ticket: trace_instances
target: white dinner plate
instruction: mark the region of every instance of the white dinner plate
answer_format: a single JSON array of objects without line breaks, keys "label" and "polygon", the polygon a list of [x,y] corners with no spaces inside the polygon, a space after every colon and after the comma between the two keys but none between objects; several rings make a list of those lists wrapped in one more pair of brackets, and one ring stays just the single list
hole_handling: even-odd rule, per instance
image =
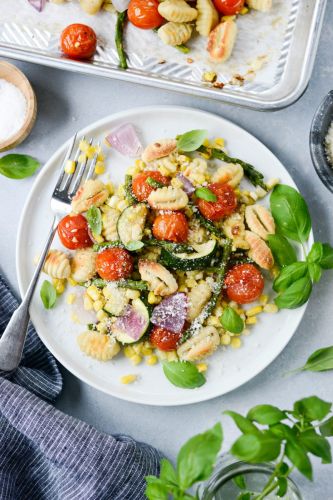
[{"label": "white dinner plate", "polygon": [[[181,389],[171,385],[165,377],[160,363],[152,367],[144,364],[134,366],[122,355],[108,362],[98,362],[81,353],[75,339],[78,333],[85,330],[85,326],[71,322],[72,307],[66,304],[67,291],[59,300],[55,308],[49,311],[44,309],[37,289],[30,311],[32,320],[41,339],[54,356],[70,371],[83,381],[108,394],[129,401],[153,405],[182,405],[207,400],[224,394],[240,386],[259,373],[275,359],[292,337],[304,314],[305,306],[295,310],[282,310],[277,315],[261,314],[257,325],[251,328],[251,335],[242,337],[244,343],[240,349],[220,349],[208,360],[207,383],[201,387],[193,390]],[[229,153],[253,164],[265,174],[266,178],[277,177],[284,183],[295,186],[293,180],[278,159],[260,141],[244,130],[232,123],[215,115],[184,107],[155,106],[136,109],[112,115],[89,126],[81,131],[80,135],[103,139],[110,129],[125,122],[132,122],[140,134],[143,144],[165,137],[172,137],[189,130],[197,128],[208,129],[210,138],[221,137],[225,139]],[[68,145],[64,144],[50,159],[39,174],[29,196],[22,214],[17,241],[17,268],[20,291],[22,296],[26,290],[34,268],[34,260],[40,252],[51,223],[50,197],[58,174],[58,170]],[[117,184],[123,180],[126,168],[133,162],[111,149],[107,156],[107,175]],[[130,385],[122,385],[119,378],[125,374],[138,374],[138,381]],[[52,246],[59,246],[58,240]]]}]

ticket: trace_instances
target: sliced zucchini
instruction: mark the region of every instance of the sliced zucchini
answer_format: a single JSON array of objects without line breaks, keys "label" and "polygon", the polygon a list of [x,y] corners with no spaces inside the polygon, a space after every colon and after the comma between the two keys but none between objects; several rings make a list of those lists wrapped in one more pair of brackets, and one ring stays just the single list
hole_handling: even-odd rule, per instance
[{"label": "sliced zucchini", "polygon": [[145,204],[141,203],[137,203],[139,204],[128,206],[121,214],[118,220],[117,229],[120,241],[126,246],[131,242],[135,241],[139,241],[143,238],[144,228],[148,210]]},{"label": "sliced zucchini", "polygon": [[188,253],[172,253],[162,248],[160,258],[160,262],[169,268],[174,269],[188,271],[202,269],[209,266],[217,249],[217,240],[209,240],[208,242],[200,244],[192,244],[192,245],[196,252]]},{"label": "sliced zucchini", "polygon": [[118,341],[124,344],[129,344],[134,343],[141,339],[148,329],[150,322],[149,317],[149,313],[147,308],[141,299],[135,299],[126,309],[124,314],[120,317],[117,320],[112,326],[112,332]]}]

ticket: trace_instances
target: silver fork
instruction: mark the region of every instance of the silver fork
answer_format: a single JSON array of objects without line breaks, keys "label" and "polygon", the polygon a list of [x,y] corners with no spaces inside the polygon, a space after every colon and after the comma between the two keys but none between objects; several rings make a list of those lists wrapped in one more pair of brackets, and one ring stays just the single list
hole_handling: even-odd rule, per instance
[{"label": "silver fork", "polygon": [[[74,158],[76,168],[74,174],[66,174],[64,168],[67,162],[71,157],[73,153],[77,137],[76,133],[70,143],[69,147],[62,164],[60,174],[52,195],[51,202],[51,208],[54,214],[52,225],[43,250],[36,268],[26,293],[21,304],[13,314],[0,340],[0,370],[5,371],[11,371],[17,368],[21,359],[29,321],[30,318],[29,311],[30,304],[47,254],[54,237],[60,218],[71,211],[71,200],[80,186],[84,178],[86,180],[93,177],[94,173],[94,169],[97,161],[97,152],[90,161],[87,159],[80,163],[78,162],[80,153],[79,147],[77,149]],[[92,146],[92,138],[88,143]]]}]

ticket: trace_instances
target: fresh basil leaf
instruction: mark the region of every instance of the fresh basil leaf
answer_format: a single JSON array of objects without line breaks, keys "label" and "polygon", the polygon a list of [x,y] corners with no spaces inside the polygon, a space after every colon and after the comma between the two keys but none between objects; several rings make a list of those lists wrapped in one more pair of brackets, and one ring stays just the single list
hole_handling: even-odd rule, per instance
[{"label": "fresh basil leaf", "polygon": [[151,177],[148,177],[146,180],[147,184],[154,188],[161,188],[165,186],[163,183],[158,181]]},{"label": "fresh basil leaf", "polygon": [[217,201],[217,197],[209,188],[205,187],[200,187],[195,190],[195,195],[199,198],[209,202],[215,202]]},{"label": "fresh basil leaf", "polygon": [[201,130],[193,130],[185,133],[177,137],[177,148],[182,151],[187,152],[192,152],[198,149],[203,143],[207,136],[207,130]]},{"label": "fresh basil leaf", "polygon": [[57,297],[57,293],[55,288],[48,280],[44,280],[40,290],[40,296],[44,306],[47,310],[53,308],[56,302]]},{"label": "fresh basil leaf", "polygon": [[260,431],[259,430],[248,418],[247,418],[243,416],[236,412],[230,411],[225,411],[224,413],[232,418],[239,429],[245,434],[252,434]]},{"label": "fresh basil leaf", "polygon": [[333,269],[333,248],[328,244],[325,243],[322,245],[323,249],[323,253],[321,259],[319,263],[322,268],[325,269]]},{"label": "fresh basil leaf", "polygon": [[174,385],[182,388],[191,389],[202,386],[206,381],[206,380],[202,373],[199,372],[195,364],[187,361],[172,361],[168,362],[163,362],[163,370],[165,375],[170,382]]},{"label": "fresh basil leaf", "polygon": [[312,466],[307,454],[304,449],[300,444],[295,441],[288,441],[286,445],[285,450],[286,455],[289,459],[302,474],[309,479],[312,480],[313,475],[312,470]]},{"label": "fresh basil leaf", "polygon": [[238,495],[237,500],[251,500],[253,497],[251,493],[249,492],[243,492]]},{"label": "fresh basil leaf", "polygon": [[263,425],[273,425],[287,418],[286,414],[276,407],[271,405],[259,405],[254,407],[248,412],[247,417],[249,419]]},{"label": "fresh basil leaf", "polygon": [[307,371],[319,372],[331,370],[333,369],[333,346],[330,347],[318,349],[309,357],[304,366],[298,370]]},{"label": "fresh basil leaf", "polygon": [[170,462],[170,461],[164,458],[163,458],[160,463],[160,479],[161,479],[167,482],[172,483],[176,486],[178,481],[177,479],[177,475],[175,470],[173,466]]},{"label": "fresh basil leaf", "polygon": [[9,154],[0,158],[0,174],[12,179],[21,179],[26,178],[32,176],[39,167],[40,163],[36,160],[30,156],[26,155],[18,154]]},{"label": "fresh basil leaf", "polygon": [[287,463],[283,462],[282,463],[276,466],[277,473],[280,475],[284,475],[288,473],[289,469],[289,467]]},{"label": "fresh basil leaf", "polygon": [[240,474],[232,478],[233,481],[235,485],[239,488],[244,490],[247,489],[246,482],[244,475]]},{"label": "fresh basil leaf", "polygon": [[285,291],[290,285],[301,278],[305,277],[308,272],[308,264],[305,262],[296,262],[283,268],[277,277],[274,281],[273,285],[273,289],[277,292]]},{"label": "fresh basil leaf", "polygon": [[312,285],[311,281],[308,277],[304,277],[294,282],[288,289],[283,292],[274,300],[276,305],[281,309],[285,308],[288,309],[293,309],[301,306],[308,301],[311,294],[312,289]]},{"label": "fresh basil leaf", "polygon": [[243,320],[235,310],[229,306],[224,309],[224,310],[222,314],[219,319],[224,329],[232,333],[239,334],[243,331],[244,327],[244,322]]},{"label": "fresh basil leaf", "polygon": [[329,437],[333,436],[333,416],[332,416],[322,423],[319,427],[320,432],[323,436],[328,437]]},{"label": "fresh basil leaf", "polygon": [[283,235],[277,234],[269,234],[268,237],[268,243],[271,250],[273,254],[274,259],[278,266],[284,268],[282,267],[288,266],[293,263],[297,261],[297,257],[296,253],[294,249],[287,239]]},{"label": "fresh basil leaf", "polygon": [[245,434],[238,438],[231,448],[230,452],[240,460],[251,463],[256,463],[274,460],[279,456],[281,444],[281,440],[269,431],[264,431],[254,434]]},{"label": "fresh basil leaf", "polygon": [[270,205],[273,217],[282,234],[291,239],[301,243],[307,241],[311,230],[311,217],[306,203],[304,199],[297,190],[289,186],[280,183],[279,185],[275,186],[270,198]]},{"label": "fresh basil leaf", "polygon": [[307,256],[307,261],[310,263],[319,263],[323,255],[323,244],[319,242],[314,242]]},{"label": "fresh basil leaf", "polygon": [[167,485],[160,479],[154,476],[146,476],[145,480],[147,484],[145,494],[148,500],[168,500],[169,496],[169,490]]},{"label": "fresh basil leaf", "polygon": [[321,277],[322,273],[322,269],[319,264],[315,263],[309,263],[308,266],[309,275],[313,283],[314,282],[315,283],[319,281]]},{"label": "fresh basil leaf", "polygon": [[88,210],[86,216],[90,230],[96,235],[100,235],[102,230],[102,218],[100,209],[93,205]]},{"label": "fresh basil leaf", "polygon": [[278,497],[284,497],[286,493],[288,488],[288,484],[287,479],[283,477],[279,477],[278,480],[278,488],[277,493],[276,493]]},{"label": "fresh basil leaf", "polygon": [[314,430],[310,429],[310,430],[303,432],[299,435],[299,440],[300,442],[307,452],[309,452],[314,455],[319,457],[322,459],[322,463],[332,463],[332,458],[330,445],[327,439],[322,436],[318,435]]},{"label": "fresh basil leaf", "polygon": [[182,490],[185,490],[191,486],[196,482],[205,480],[209,478],[213,470],[217,457],[222,445],[223,435],[221,424],[217,423],[214,427],[203,433],[193,437],[182,446],[177,458],[177,470],[179,481],[179,485]]},{"label": "fresh basil leaf", "polygon": [[144,247],[144,243],[141,241],[131,241],[126,245],[126,249],[130,251],[136,251]]},{"label": "fresh basil leaf", "polygon": [[279,423],[271,426],[270,427],[270,432],[272,433],[281,440],[285,439],[290,440],[294,440],[295,438],[295,434],[293,430],[285,424]]},{"label": "fresh basil leaf", "polygon": [[332,403],[327,402],[321,399],[316,396],[311,396],[295,402],[294,407],[294,411],[297,416],[303,417],[307,420],[312,421],[320,421],[327,416],[331,409]]}]

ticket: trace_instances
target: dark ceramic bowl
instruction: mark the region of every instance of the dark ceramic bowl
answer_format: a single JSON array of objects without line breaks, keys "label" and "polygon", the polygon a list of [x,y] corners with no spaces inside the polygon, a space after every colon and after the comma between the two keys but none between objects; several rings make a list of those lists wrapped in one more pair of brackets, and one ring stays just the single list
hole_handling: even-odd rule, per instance
[{"label": "dark ceramic bowl", "polygon": [[310,149],[312,160],[318,175],[325,186],[333,193],[333,167],[328,161],[325,150],[325,138],[329,128],[333,119],[333,90],[331,90],[325,97],[316,112],[313,119],[310,132]]}]

